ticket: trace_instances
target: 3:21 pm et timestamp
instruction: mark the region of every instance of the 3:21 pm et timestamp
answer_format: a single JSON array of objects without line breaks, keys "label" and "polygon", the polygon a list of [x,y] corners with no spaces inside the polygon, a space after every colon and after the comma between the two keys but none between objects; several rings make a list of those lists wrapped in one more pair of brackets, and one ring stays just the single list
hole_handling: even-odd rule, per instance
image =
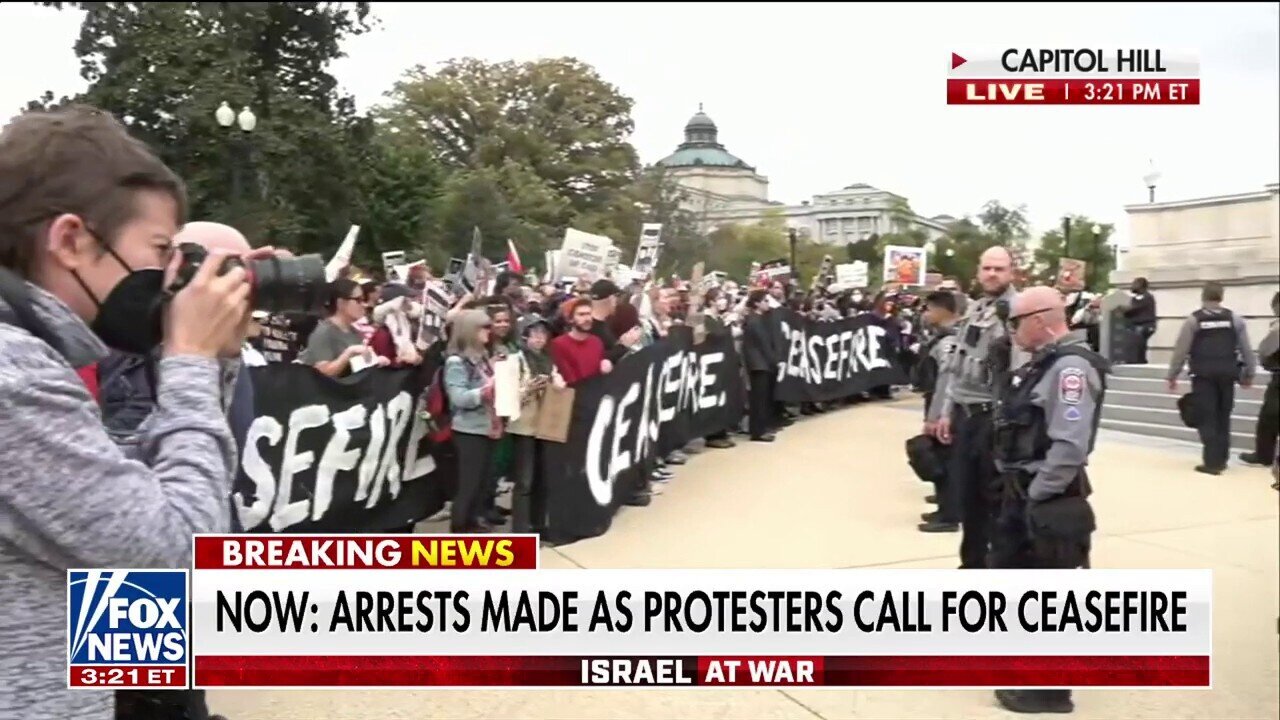
[{"label": "3:21 pm et timestamp", "polygon": [[139,686],[154,686],[158,687],[169,686],[174,682],[176,673],[184,668],[170,667],[131,667],[103,668],[83,667],[75,669],[77,685],[86,686],[120,686],[124,687]]}]

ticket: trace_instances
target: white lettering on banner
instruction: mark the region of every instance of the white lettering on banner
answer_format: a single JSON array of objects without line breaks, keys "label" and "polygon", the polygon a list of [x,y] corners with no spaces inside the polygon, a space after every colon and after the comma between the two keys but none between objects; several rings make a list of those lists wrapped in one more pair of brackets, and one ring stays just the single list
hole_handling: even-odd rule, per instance
[{"label": "white lettering on banner", "polygon": [[778,380],[793,376],[814,384],[819,384],[826,380],[840,381],[852,377],[860,372],[891,367],[890,361],[880,355],[881,342],[887,331],[877,325],[868,325],[825,337],[817,335],[807,336],[803,329],[791,329],[787,323],[781,322],[782,331],[788,339],[789,350],[786,362],[779,370]]},{"label": "white lettering on banner", "polygon": [[632,383],[617,406],[613,441],[611,446],[612,456],[609,463],[609,478],[610,486],[625,469],[631,467],[631,454],[627,451],[622,449],[624,440],[633,425],[626,416],[627,408],[635,403],[640,393],[640,383]]},{"label": "white lettering on banner", "polygon": [[642,458],[647,456],[649,447],[658,440],[660,429],[660,424],[654,412],[654,390],[657,373],[657,367],[650,367],[646,375],[642,406],[642,412],[638,430],[635,457]]},{"label": "white lettering on banner", "polygon": [[[726,357],[722,351],[701,356],[695,353],[680,352],[650,367],[642,387],[640,381],[632,382],[619,398],[612,394],[605,395],[596,407],[586,445],[587,462],[584,469],[592,496],[600,506],[608,506],[614,498],[613,486],[619,476],[648,459],[660,435],[662,425],[675,420],[680,412],[692,412],[724,406],[727,400],[725,393],[710,395],[707,390],[718,385],[717,367]],[[629,441],[632,431],[635,435],[634,445]]]},{"label": "white lettering on banner", "polygon": [[[671,421],[675,417],[679,403],[679,393],[681,388],[682,378],[673,375],[673,371],[682,367],[682,355],[678,353],[667,359],[664,363],[661,371],[658,401],[658,423],[663,424]],[[674,394],[675,398],[670,406],[663,405],[667,394]]]},{"label": "white lettering on banner", "polygon": [[428,426],[427,419],[414,412],[404,463],[403,482],[408,482],[427,475],[435,470],[436,465],[434,456],[429,453],[419,458],[418,454],[422,440],[426,437]]},{"label": "white lettering on banner", "polygon": [[352,470],[358,465],[361,452],[360,448],[347,448],[351,435],[350,431],[360,428],[365,424],[367,412],[365,406],[357,405],[333,415],[334,433],[322,454],[320,463],[316,475],[315,494],[311,515],[311,520],[319,520],[327,510],[331,503],[334,477],[339,470]]},{"label": "white lettering on banner", "polygon": [[701,385],[698,396],[698,408],[703,409],[709,409],[725,405],[726,397],[723,391],[717,398],[707,394],[707,390],[714,387],[716,383],[716,373],[710,368],[724,360],[725,356],[723,352],[707,353],[699,357],[700,371],[698,375]]},{"label": "white lettering on banner", "polygon": [[365,500],[368,496],[377,471],[386,433],[385,424],[386,413],[383,405],[378,405],[374,410],[370,418],[370,442],[366,453],[358,469],[358,480],[354,498],[355,502]]},{"label": "white lettering on banner", "polygon": [[822,338],[816,335],[809,338],[806,344],[807,352],[807,373],[809,381],[815,384],[820,384],[822,380],[821,369],[821,364],[818,354],[818,348],[822,346]]},{"label": "white lettering on banner", "polygon": [[291,503],[293,475],[311,468],[315,460],[315,454],[311,451],[298,452],[298,439],[303,431],[325,425],[330,419],[329,409],[323,405],[312,405],[299,408],[290,413],[281,468],[280,481],[270,522],[274,530],[279,530],[306,519],[309,499]]},{"label": "white lettering on banner", "polygon": [[598,406],[588,439],[586,451],[589,459],[585,468],[590,490],[599,505],[606,506],[610,504],[612,497],[613,476],[601,476],[601,468],[605,461],[603,450],[605,443],[605,438],[616,403],[611,396],[605,395]]},{"label": "white lettering on banner", "polygon": [[823,368],[823,378],[827,380],[839,380],[843,379],[843,374],[844,366],[838,369],[836,367],[841,355],[837,346],[842,340],[842,335],[831,335],[826,340],[827,361]]},{"label": "white lettering on banner", "polygon": [[279,421],[269,416],[262,416],[254,419],[247,431],[242,463],[245,474],[254,485],[254,499],[251,505],[246,506],[243,495],[239,493],[233,494],[232,499],[243,528],[253,528],[265,521],[270,512],[270,507],[274,499],[276,484],[272,469],[262,457],[258,445],[258,441],[264,439],[273,446],[279,443],[285,432]]},{"label": "white lettering on banner", "polygon": [[387,405],[387,410],[389,430],[385,444],[385,451],[381,457],[381,470],[377,473],[373,490],[365,507],[372,508],[381,496],[381,490],[384,484],[388,485],[388,493],[393,499],[399,496],[401,480],[401,470],[395,455],[400,439],[408,423],[412,403],[410,395],[404,391],[396,395]]},{"label": "white lettering on banner", "polygon": [[[245,475],[253,484],[253,501],[247,505],[244,493],[233,493],[232,502],[242,527],[252,529],[269,520],[272,529],[279,531],[308,519],[317,521],[323,518],[332,504],[335,479],[339,473],[357,471],[355,500],[365,500],[365,508],[372,508],[382,497],[382,484],[387,484],[387,494],[394,499],[398,496],[404,483],[429,475],[437,466],[431,454],[419,456],[428,429],[427,422],[412,412],[413,398],[408,392],[401,392],[384,405],[378,404],[372,412],[358,404],[332,414],[328,406],[316,405],[299,408],[289,415],[287,435],[279,421],[269,415],[255,418],[247,431],[241,466]],[[327,426],[333,429],[317,464],[314,451],[297,452],[298,439],[302,432]],[[293,476],[315,466],[314,497],[293,501]],[[285,441],[279,474],[262,456],[260,444],[263,440],[271,447],[279,445],[283,437]],[[370,437],[363,443],[351,446],[352,432],[367,425]],[[412,421],[402,464],[395,453],[401,438]]]}]

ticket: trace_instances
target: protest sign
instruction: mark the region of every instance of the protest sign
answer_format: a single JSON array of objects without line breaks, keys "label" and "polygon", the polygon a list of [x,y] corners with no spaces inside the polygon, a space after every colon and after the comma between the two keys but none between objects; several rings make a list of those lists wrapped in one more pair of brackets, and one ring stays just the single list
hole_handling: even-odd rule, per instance
[{"label": "protest sign", "polygon": [[451,474],[436,469],[445,449],[433,447],[427,437],[427,422],[414,411],[438,357],[431,356],[425,369],[403,370],[373,369],[340,379],[329,378],[302,364],[273,364],[248,369],[253,383],[255,418],[248,430],[232,495],[233,508],[244,531],[277,532],[385,531],[401,529],[438,511],[452,492]]},{"label": "protest sign", "polygon": [[1057,281],[1057,288],[1068,291],[1078,291],[1085,289],[1088,265],[1086,261],[1064,257],[1059,259]]},{"label": "protest sign", "polygon": [[837,283],[847,288],[864,288],[868,286],[868,263],[864,261],[855,261],[851,263],[837,264],[835,270]]},{"label": "protest sign", "polygon": [[250,345],[260,352],[268,363],[293,363],[301,351],[306,340],[319,321],[316,316],[304,313],[277,313],[269,315],[260,322],[261,330],[257,337],[250,340]]},{"label": "protest sign", "polygon": [[775,281],[786,283],[790,281],[792,269],[787,259],[777,259],[760,264],[758,268],[754,269],[752,279],[755,284],[768,285]]},{"label": "protest sign", "polygon": [[404,264],[406,256],[405,251],[388,251],[382,253],[382,259],[384,272],[389,271],[396,266]]},{"label": "protest sign", "polygon": [[885,247],[883,282],[894,282],[906,286],[922,286],[926,285],[927,261],[927,254],[925,249],[920,247],[898,246],[889,245]]},{"label": "protest sign", "polygon": [[605,269],[612,266],[607,262],[613,243],[608,237],[582,232],[569,227],[566,232],[559,259],[559,275],[563,278],[577,278],[584,275],[596,278],[604,277]]},{"label": "protest sign", "polygon": [[774,399],[787,403],[820,402],[846,397],[869,390],[873,387],[906,383],[906,378],[896,359],[894,340],[878,318],[869,314],[832,321],[818,321],[804,318],[788,310],[779,309],[769,313],[786,353],[785,360],[780,365]]},{"label": "protest sign", "polygon": [[642,227],[641,234],[632,268],[638,274],[645,276],[651,275],[656,267],[662,243],[661,238],[661,232],[662,224],[654,223],[644,223]]}]

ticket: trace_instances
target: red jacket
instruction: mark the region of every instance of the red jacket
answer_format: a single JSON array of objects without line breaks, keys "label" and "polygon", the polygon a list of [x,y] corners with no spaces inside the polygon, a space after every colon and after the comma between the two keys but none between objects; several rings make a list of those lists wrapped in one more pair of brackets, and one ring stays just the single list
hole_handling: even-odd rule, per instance
[{"label": "red jacket", "polygon": [[570,334],[564,334],[553,339],[549,347],[551,357],[557,369],[567,384],[573,384],[597,375],[601,373],[601,364],[605,358],[604,344],[595,334],[589,334],[582,340],[577,340]]}]

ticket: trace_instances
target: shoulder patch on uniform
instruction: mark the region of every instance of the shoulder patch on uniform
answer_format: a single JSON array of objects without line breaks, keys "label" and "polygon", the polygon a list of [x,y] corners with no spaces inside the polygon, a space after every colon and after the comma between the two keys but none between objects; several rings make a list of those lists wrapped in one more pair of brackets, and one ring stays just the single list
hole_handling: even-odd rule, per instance
[{"label": "shoulder patch on uniform", "polygon": [[1082,414],[1078,407],[1070,406],[1066,408],[1063,414],[1064,419],[1073,422],[1080,420],[1082,416]]},{"label": "shoulder patch on uniform", "polygon": [[1086,379],[1085,370],[1078,368],[1068,367],[1061,370],[1058,377],[1058,383],[1059,401],[1068,405],[1077,405],[1081,402],[1086,386]]}]

